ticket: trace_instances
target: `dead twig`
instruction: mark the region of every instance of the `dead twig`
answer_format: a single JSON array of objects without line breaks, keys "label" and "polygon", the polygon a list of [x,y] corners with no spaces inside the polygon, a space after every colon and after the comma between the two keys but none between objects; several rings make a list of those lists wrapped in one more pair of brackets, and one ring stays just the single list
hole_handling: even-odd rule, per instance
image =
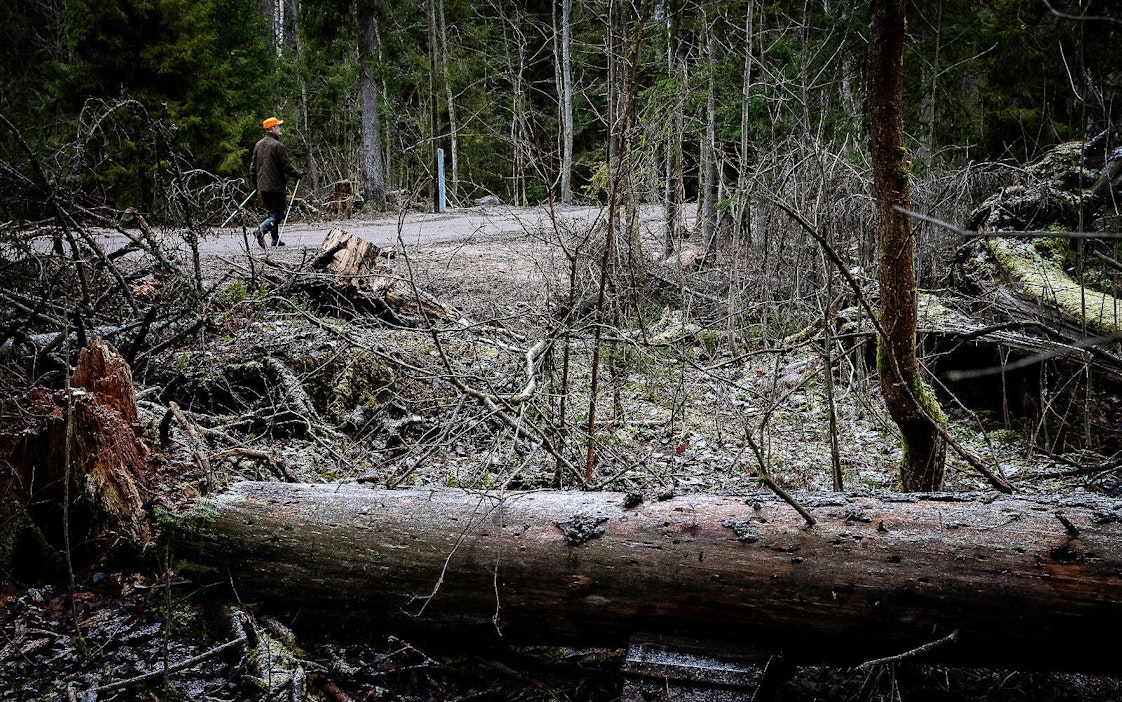
[{"label": "dead twig", "polygon": [[176,672],[194,667],[200,663],[219,655],[233,648],[240,646],[246,642],[246,638],[244,634],[239,637],[218,646],[203,653],[162,669],[153,671],[139,676],[106,684],[87,691],[87,695],[116,690],[151,681]]},{"label": "dead twig", "polygon": [[295,478],[290,474],[286,468],[276,457],[273,453],[264,451],[246,448],[234,448],[221,451],[212,455],[213,462],[218,462],[231,457],[238,456],[263,461],[273,475],[284,482],[296,482]]},{"label": "dead twig", "polygon": [[214,476],[210,461],[203,450],[203,443],[193,424],[179,409],[175,402],[169,402],[167,411],[159,426],[159,436],[162,445],[167,445],[170,441],[170,430],[171,418],[175,418],[183,428],[190,441],[192,454],[198,467],[202,470],[208,485],[214,485]]},{"label": "dead twig", "polygon": [[956,629],[943,638],[933,641],[897,655],[867,661],[859,665],[858,668],[865,669],[878,665],[892,663],[907,659],[916,657],[922,654],[948,644],[954,643],[957,639],[960,630]]}]

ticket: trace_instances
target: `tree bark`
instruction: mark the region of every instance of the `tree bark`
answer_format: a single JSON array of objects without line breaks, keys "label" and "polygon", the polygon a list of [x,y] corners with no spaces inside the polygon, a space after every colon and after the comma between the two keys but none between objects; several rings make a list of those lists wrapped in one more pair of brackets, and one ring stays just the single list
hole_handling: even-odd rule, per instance
[{"label": "tree bark", "polygon": [[563,204],[572,204],[572,187],[571,182],[573,163],[573,101],[571,51],[571,0],[561,0],[561,78],[560,105],[562,129],[561,200]]},{"label": "tree bark", "polygon": [[716,35],[717,29],[717,3],[710,0],[703,12],[703,25],[707,34],[706,55],[707,85],[705,134],[702,147],[701,160],[701,201],[700,224],[702,241],[707,255],[712,252],[715,241],[717,228],[717,203],[718,175],[716,145],[716,132],[717,106],[716,99],[717,85],[716,80],[718,43]]},{"label": "tree bark", "polygon": [[450,78],[449,64],[450,60],[449,47],[447,37],[444,4],[444,0],[439,0],[438,12],[441,64],[447,104],[449,128],[450,156],[451,177],[446,199],[456,206],[459,201],[458,137],[458,126],[455,108],[455,101]]},{"label": "tree bark", "polygon": [[441,200],[439,188],[440,157],[439,152],[441,142],[439,104],[436,88],[436,74],[438,63],[438,38],[436,26],[436,17],[435,0],[429,0],[427,7],[429,54],[429,97],[431,101],[430,117],[432,134],[431,144],[432,154],[432,180],[433,212],[439,213],[441,209]]},{"label": "tree bark", "polygon": [[910,491],[939,490],[943,483],[946,446],[937,422],[945,421],[936,399],[922,379],[916,352],[917,302],[914,244],[909,217],[895,208],[910,209],[910,188],[902,116],[902,63],[905,28],[905,0],[874,0],[871,5],[871,29],[869,37],[868,120],[870,152],[873,168],[873,188],[879,249],[878,272],[882,323],[885,331],[878,348],[878,374],[887,409],[901,432],[905,452],[900,470],[902,490]]},{"label": "tree bark", "polygon": [[368,2],[358,1],[357,15],[361,39],[359,43],[359,57],[361,65],[361,83],[363,154],[364,174],[364,197],[378,213],[386,210],[386,192],[385,171],[382,154],[381,131],[378,96],[373,67],[377,58],[377,20],[374,9]]},{"label": "tree bark", "polygon": [[739,497],[698,495],[644,501],[622,493],[552,492],[488,494],[439,489],[388,491],[345,485],[241,483],[164,523],[177,559],[192,559],[232,584],[243,601],[251,598],[297,614],[294,624],[344,629],[361,620],[363,637],[379,629],[454,646],[506,643],[619,645],[635,632],[732,640],[785,653],[797,661],[849,664],[899,654],[944,638],[922,660],[986,667],[1115,672],[1122,666],[1109,642],[1122,624],[1122,512],[1117,501],[1091,495],[1054,499],[938,494],[859,496],[812,494],[798,496],[818,522],[810,527],[793,509],[768,492]]},{"label": "tree bark", "polygon": [[679,41],[677,25],[670,12],[666,14],[667,39],[667,77],[669,81],[679,80],[682,90],[669,99],[671,113],[666,135],[665,202],[666,234],[663,250],[664,258],[672,255],[682,239],[680,209],[683,198],[682,147],[684,131],[684,92],[688,83],[688,76],[684,64],[679,55]]},{"label": "tree bark", "polygon": [[[23,553],[23,559],[48,561],[74,543],[71,555],[78,561],[120,546],[140,548],[151,545],[152,535],[146,505],[149,495],[150,450],[142,434],[131,370],[113,345],[98,337],[81,350],[68,391],[35,388],[24,399],[28,426],[7,428],[0,433],[0,574],[8,573],[12,568],[13,549],[37,553]],[[39,539],[29,539],[24,531],[39,533]]]}]

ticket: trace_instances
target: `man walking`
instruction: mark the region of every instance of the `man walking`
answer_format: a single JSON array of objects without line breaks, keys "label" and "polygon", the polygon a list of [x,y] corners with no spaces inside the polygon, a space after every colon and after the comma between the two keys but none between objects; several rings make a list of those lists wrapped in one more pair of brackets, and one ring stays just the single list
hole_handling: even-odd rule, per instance
[{"label": "man walking", "polygon": [[303,178],[305,173],[294,168],[289,159],[286,148],[280,139],[282,121],[273,116],[263,121],[264,135],[255,145],[251,161],[251,182],[260,194],[269,216],[256,229],[255,236],[260,246],[265,249],[264,234],[270,232],[272,246],[285,246],[284,242],[280,240],[280,226],[285,216],[287,176],[291,176],[299,180]]}]

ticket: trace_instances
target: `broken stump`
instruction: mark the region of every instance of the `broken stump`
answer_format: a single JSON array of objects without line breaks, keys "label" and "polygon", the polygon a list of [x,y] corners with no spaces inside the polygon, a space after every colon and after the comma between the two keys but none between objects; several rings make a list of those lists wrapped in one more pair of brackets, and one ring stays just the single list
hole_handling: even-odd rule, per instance
[{"label": "broken stump", "polygon": [[0,460],[9,470],[0,474],[0,517],[9,535],[0,546],[0,573],[24,565],[36,567],[36,562],[59,555],[69,542],[74,557],[124,543],[140,547],[151,543],[153,536],[146,507],[149,452],[139,420],[131,370],[113,345],[99,337],[82,349],[68,391],[33,388],[26,399],[28,422],[23,428],[0,435]]}]

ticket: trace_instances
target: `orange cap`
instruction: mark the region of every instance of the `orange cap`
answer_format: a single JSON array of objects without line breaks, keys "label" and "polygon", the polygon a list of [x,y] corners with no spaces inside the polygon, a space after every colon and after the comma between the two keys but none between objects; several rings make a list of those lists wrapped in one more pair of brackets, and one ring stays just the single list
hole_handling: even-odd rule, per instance
[{"label": "orange cap", "polygon": [[278,119],[275,117],[271,117],[264,120],[262,124],[264,129],[268,129],[274,126],[277,126],[283,124],[283,121]]}]

